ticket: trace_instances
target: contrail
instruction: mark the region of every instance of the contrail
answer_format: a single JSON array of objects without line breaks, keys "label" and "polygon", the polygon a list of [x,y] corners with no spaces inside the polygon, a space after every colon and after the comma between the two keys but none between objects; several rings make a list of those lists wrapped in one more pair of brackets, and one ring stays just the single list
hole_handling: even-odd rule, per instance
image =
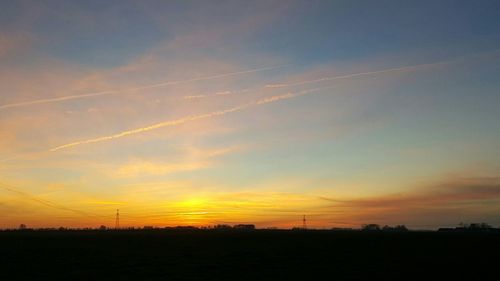
[{"label": "contrail", "polygon": [[129,89],[126,91],[133,91],[152,88],[161,87],[169,85],[173,85],[199,81],[216,79],[221,78],[251,73],[263,71],[280,68],[289,66],[292,64],[288,64],[284,65],[281,65],[261,68],[235,72],[228,73],[209,76],[195,78],[183,80],[174,81],[170,81],[156,84],[142,86],[135,88]]},{"label": "contrail", "polygon": [[107,218],[106,216],[102,216],[89,213],[79,210],[70,208],[63,206],[60,205],[47,200],[41,199],[34,196],[25,192],[21,191],[18,189],[0,182],[0,188],[30,200],[46,206],[52,208],[60,210],[72,212],[80,215],[92,217],[96,217]]},{"label": "contrail", "polygon": [[[317,83],[325,81],[329,81],[333,80],[353,78],[361,76],[371,75],[385,73],[410,70],[418,68],[433,66],[448,64],[453,61],[447,61],[445,62],[441,62],[425,64],[414,65],[394,68],[372,71],[355,73],[343,75],[328,77],[318,78],[318,79],[302,81],[291,83],[268,84],[261,88],[279,88],[290,87],[309,84]],[[190,100],[200,99],[212,97],[222,95],[228,95],[237,93],[244,92],[251,90],[250,87],[242,90],[236,91],[229,91],[219,92],[212,94],[206,94],[192,95],[184,96],[183,99]]]},{"label": "contrail", "polygon": [[176,126],[184,123],[201,119],[204,119],[216,116],[223,115],[227,113],[239,110],[247,106],[241,106],[219,111],[213,112],[205,114],[198,115],[194,115],[175,120],[167,121],[159,123],[149,126],[131,130],[126,131],[116,134],[97,138],[81,141],[71,143],[63,145],[50,149],[51,153],[59,150],[68,148],[84,144],[88,144],[106,141],[127,136],[154,130],[161,128],[166,127]]},{"label": "contrail", "polygon": [[433,66],[450,64],[455,61],[444,61],[446,62],[441,62],[415,65],[401,67],[372,71],[355,73],[343,75],[327,77],[320,78],[312,80],[309,80],[291,83],[271,84],[264,86],[267,88],[276,88],[289,87],[317,83],[325,81],[329,81],[341,79],[353,78],[355,77],[371,75],[385,73],[403,71],[412,70],[418,68]]},{"label": "contrail", "polygon": [[275,69],[290,66],[290,64],[285,65],[281,65],[247,70],[214,75],[174,81],[170,81],[154,84],[147,85],[131,88],[120,90],[113,90],[90,93],[52,98],[34,100],[2,105],[0,105],[0,110],[4,109],[21,107],[33,105],[65,101],[70,100],[109,95],[148,89],[167,86],[187,83],[207,80],[211,80],[221,78],[257,72]]},{"label": "contrail", "polygon": [[212,97],[220,96],[224,96],[242,93],[252,90],[252,88],[245,88],[240,90],[236,90],[230,91],[232,90],[221,91],[210,94],[209,94],[189,95],[181,98],[187,100],[200,99]]},{"label": "contrail", "polygon": [[42,99],[30,101],[16,103],[3,105],[0,106],[0,109],[14,108],[38,104],[57,102],[75,99],[79,99],[83,98],[99,96],[113,94],[117,93],[119,91],[106,91],[102,92],[90,93],[85,94],[68,96],[63,97],[46,99]]},{"label": "contrail", "polygon": [[177,126],[189,122],[219,116],[238,111],[251,107],[257,106],[295,97],[311,93],[317,92],[324,89],[331,88],[332,86],[328,87],[325,87],[306,90],[294,93],[288,93],[261,99],[253,102],[223,110],[197,115],[193,115],[178,119],[166,121],[155,124],[149,126],[121,132],[116,134],[70,143],[55,147],[49,150],[51,152],[66,149],[80,145],[89,144],[107,141],[154,130],[165,127]]},{"label": "contrail", "polygon": [[212,95],[206,95],[203,94],[199,95],[194,95],[184,96],[183,99],[187,99],[189,100],[194,99],[198,99],[205,98],[210,96]]}]

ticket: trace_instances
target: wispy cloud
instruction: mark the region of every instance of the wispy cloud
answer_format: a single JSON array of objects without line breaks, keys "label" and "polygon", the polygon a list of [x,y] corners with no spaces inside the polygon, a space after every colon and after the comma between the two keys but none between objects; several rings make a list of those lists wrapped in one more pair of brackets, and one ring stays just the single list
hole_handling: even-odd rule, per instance
[{"label": "wispy cloud", "polygon": [[82,203],[85,203],[83,204],[98,205],[123,205],[127,204],[125,202],[109,201],[87,201]]},{"label": "wispy cloud", "polygon": [[213,158],[219,157],[231,153],[242,150],[242,146],[230,146],[232,147],[227,147],[215,149],[202,149],[188,148],[185,156],[176,157],[177,162],[164,162],[140,160],[135,159],[124,165],[122,165],[117,168],[113,168],[112,176],[120,178],[127,177],[131,177],[157,175],[164,175],[181,172],[193,171],[211,167],[214,163]]},{"label": "wispy cloud", "polygon": [[163,175],[180,172],[188,171],[192,171],[204,168],[208,166],[208,163],[203,161],[197,162],[175,163],[170,164],[164,163],[155,163],[147,161],[135,161],[119,168],[115,174],[115,176],[120,177],[129,177],[155,175]]}]

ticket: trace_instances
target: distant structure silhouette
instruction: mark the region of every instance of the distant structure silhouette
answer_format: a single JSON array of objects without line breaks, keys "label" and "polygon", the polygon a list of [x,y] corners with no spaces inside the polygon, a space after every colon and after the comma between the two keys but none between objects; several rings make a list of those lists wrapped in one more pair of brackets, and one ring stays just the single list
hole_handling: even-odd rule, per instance
[{"label": "distant structure silhouette", "polygon": [[253,224],[237,224],[239,225],[235,225],[234,224],[233,229],[244,230],[255,230],[255,225]]},{"label": "distant structure silhouette", "polygon": [[303,229],[307,229],[306,217],[307,216],[303,215],[303,221],[302,219],[303,224],[302,228],[303,226]]},{"label": "distant structure silhouette", "polygon": [[363,224],[361,230],[366,231],[380,231],[381,229],[379,225],[377,224],[365,224],[364,226]]},{"label": "distant structure silhouette", "polygon": [[117,209],[115,223],[115,229],[119,229],[120,225],[119,218],[119,209]]}]

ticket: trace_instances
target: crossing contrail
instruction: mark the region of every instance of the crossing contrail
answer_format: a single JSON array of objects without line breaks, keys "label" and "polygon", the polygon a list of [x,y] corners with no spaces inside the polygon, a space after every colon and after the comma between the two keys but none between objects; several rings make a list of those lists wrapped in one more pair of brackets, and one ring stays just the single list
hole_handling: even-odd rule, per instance
[{"label": "crossing contrail", "polygon": [[229,113],[240,111],[247,108],[266,104],[274,102],[320,91],[324,89],[331,88],[331,87],[325,87],[306,90],[294,93],[288,93],[265,98],[239,106],[226,109],[198,115],[192,115],[178,119],[161,122],[148,126],[121,132],[116,134],[89,139],[66,144],[52,148],[48,151],[53,152],[81,145],[102,142],[142,133],[166,127],[178,126],[185,123],[203,119],[225,115]]},{"label": "crossing contrail", "polygon": [[290,64],[285,64],[287,65],[282,65],[253,69],[242,71],[227,73],[209,76],[195,78],[183,80],[173,81],[169,81],[155,84],[147,85],[129,89],[126,91],[133,91],[153,88],[166,86],[186,83],[193,82],[216,79],[244,74],[252,73],[280,68],[290,66]]},{"label": "crossing contrail", "polygon": [[[238,111],[251,107],[262,105],[286,99],[294,98],[299,96],[316,92],[333,87],[334,86],[327,86],[296,92],[289,92],[285,94],[265,98],[239,106],[223,110],[197,115],[193,115],[178,119],[166,121],[155,124],[149,126],[121,132],[116,134],[89,139],[66,144],[52,148],[48,152],[53,152],[81,145],[103,142],[128,136],[142,133],[166,127],[177,126],[189,122],[219,116]],[[425,67],[445,65],[467,59],[473,57],[478,57],[498,53],[499,49],[491,52],[461,57],[453,60],[407,66],[364,72],[322,78],[286,84],[268,85],[268,87],[278,88],[309,84],[340,79],[344,79],[368,75],[401,71],[407,71]],[[211,79],[231,75],[235,75],[235,73],[229,73],[213,76],[184,80],[182,82],[193,81],[203,79]],[[284,66],[271,67],[237,72],[238,74],[258,71]],[[165,85],[165,83],[146,86],[143,87],[155,87],[161,85]],[[168,83],[180,83],[178,81]]]},{"label": "crossing contrail", "polygon": [[11,108],[23,107],[32,105],[59,102],[70,100],[80,99],[101,96],[110,95],[149,89],[154,88],[200,81],[209,80],[252,73],[280,68],[290,66],[289,64],[287,65],[282,65],[267,67],[246,70],[242,71],[226,73],[214,75],[174,81],[170,81],[159,83],[146,85],[120,90],[111,90],[92,93],[65,96],[61,97],[42,99],[21,102],[8,104],[0,105],[0,110]]}]

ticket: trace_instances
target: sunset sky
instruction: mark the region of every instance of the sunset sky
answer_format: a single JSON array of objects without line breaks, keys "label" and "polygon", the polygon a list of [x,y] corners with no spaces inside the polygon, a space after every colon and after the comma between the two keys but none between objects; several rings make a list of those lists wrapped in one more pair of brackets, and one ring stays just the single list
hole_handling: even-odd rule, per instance
[{"label": "sunset sky", "polygon": [[260,227],[300,227],[304,213],[311,228],[356,227],[366,223],[403,224],[415,229],[431,229],[473,222],[486,222],[500,227],[500,1],[368,1],[119,1],[0,1],[0,228],[14,228],[23,223],[31,227],[83,227],[114,226],[115,210],[120,209],[122,226],[161,226],[253,223]]}]

